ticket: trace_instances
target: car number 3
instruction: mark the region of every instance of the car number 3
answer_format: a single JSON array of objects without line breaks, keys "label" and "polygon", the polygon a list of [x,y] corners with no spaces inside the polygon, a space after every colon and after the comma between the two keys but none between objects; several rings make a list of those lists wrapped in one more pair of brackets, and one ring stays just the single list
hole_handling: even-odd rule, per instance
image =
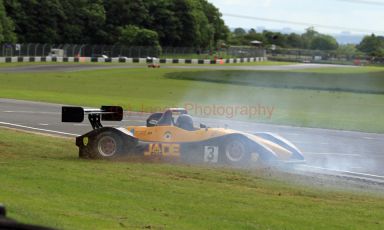
[{"label": "car number 3", "polygon": [[215,163],[219,162],[218,161],[218,154],[219,150],[218,146],[204,146],[204,162]]}]

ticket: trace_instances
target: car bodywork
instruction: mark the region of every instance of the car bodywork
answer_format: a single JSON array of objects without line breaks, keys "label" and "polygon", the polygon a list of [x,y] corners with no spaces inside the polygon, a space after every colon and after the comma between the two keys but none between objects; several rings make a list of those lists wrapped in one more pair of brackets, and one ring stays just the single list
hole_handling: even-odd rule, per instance
[{"label": "car bodywork", "polygon": [[148,63],[148,68],[160,68],[160,64],[156,63],[150,63],[149,65]]},{"label": "car bodywork", "polygon": [[115,106],[103,106],[98,110],[85,110],[80,107],[62,107],[62,122],[83,122],[83,117],[87,114],[94,130],[76,138],[76,144],[79,148],[79,156],[83,158],[99,158],[109,159],[121,156],[134,156],[178,160],[186,162],[196,162],[219,163],[234,165],[241,165],[253,162],[303,162],[304,158],[300,151],[291,143],[278,135],[270,133],[257,133],[251,134],[235,130],[223,128],[211,128],[201,124],[199,128],[195,128],[192,124],[186,126],[187,122],[182,123],[183,118],[189,122],[191,119],[184,108],[171,108],[162,113],[155,113],[149,116],[145,126],[130,126],[119,128],[105,127],[101,126],[101,120],[121,120],[123,116],[122,108]]}]

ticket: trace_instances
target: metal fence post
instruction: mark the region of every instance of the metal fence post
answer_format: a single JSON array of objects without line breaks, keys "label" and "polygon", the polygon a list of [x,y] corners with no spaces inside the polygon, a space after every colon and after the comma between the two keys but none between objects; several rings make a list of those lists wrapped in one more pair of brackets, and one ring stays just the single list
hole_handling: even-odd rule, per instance
[{"label": "metal fence post", "polygon": [[116,45],[112,45],[111,50],[111,57],[115,57],[118,55],[115,55],[114,49]]},{"label": "metal fence post", "polygon": [[[39,46],[39,44],[35,44],[35,45],[34,49],[35,47],[34,51],[34,55],[32,56],[37,56],[37,49]],[[29,55],[28,54],[28,56],[29,56]]]},{"label": "metal fence post", "polygon": [[43,47],[41,56],[44,56],[45,52],[45,48],[47,44],[44,44]]},{"label": "metal fence post", "polygon": [[31,55],[30,54],[29,52],[30,48],[29,48],[31,44],[28,43],[27,46],[27,56]]},{"label": "metal fence post", "polygon": [[84,53],[84,51],[83,50],[86,45],[84,43],[80,48],[79,53],[80,58]]},{"label": "metal fence post", "polygon": [[94,46],[91,46],[91,57],[95,56],[94,55]]},{"label": "metal fence post", "polygon": [[[70,56],[74,57],[75,56],[75,52],[77,45],[73,45],[72,51],[72,55]],[[69,54],[65,55],[68,56],[68,55]]]},{"label": "metal fence post", "polygon": [[104,54],[104,49],[105,45],[102,45],[101,50],[101,54],[99,55],[104,55],[105,53]]}]

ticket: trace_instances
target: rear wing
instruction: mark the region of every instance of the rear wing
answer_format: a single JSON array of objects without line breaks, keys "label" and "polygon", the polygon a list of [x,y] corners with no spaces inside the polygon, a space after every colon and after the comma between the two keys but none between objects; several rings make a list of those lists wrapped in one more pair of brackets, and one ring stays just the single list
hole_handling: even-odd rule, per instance
[{"label": "rear wing", "polygon": [[62,106],[62,122],[76,122],[80,123],[84,121],[85,115],[88,115],[88,119],[91,124],[93,129],[101,128],[102,127],[101,121],[121,121],[123,118],[123,111],[122,107],[118,106],[103,106],[99,109],[86,109],[82,107]]}]

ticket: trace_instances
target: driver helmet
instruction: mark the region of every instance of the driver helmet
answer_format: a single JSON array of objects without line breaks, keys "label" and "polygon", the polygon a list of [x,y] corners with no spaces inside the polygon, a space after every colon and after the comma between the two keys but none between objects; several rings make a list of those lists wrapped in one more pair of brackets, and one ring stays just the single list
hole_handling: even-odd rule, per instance
[{"label": "driver helmet", "polygon": [[181,128],[187,130],[191,131],[194,130],[193,124],[193,120],[191,116],[187,114],[183,114],[179,116],[176,122],[176,126]]}]

